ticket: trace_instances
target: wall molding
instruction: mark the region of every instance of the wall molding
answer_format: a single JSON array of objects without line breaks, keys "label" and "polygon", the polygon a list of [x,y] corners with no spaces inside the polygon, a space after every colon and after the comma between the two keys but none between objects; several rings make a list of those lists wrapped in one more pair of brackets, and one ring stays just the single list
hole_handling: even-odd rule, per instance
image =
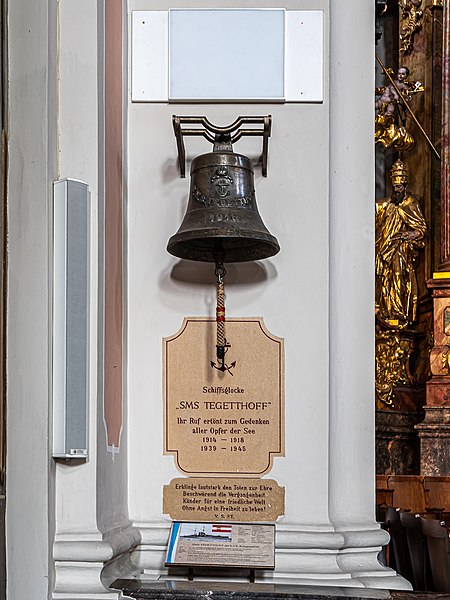
[{"label": "wall molding", "polygon": [[[112,576],[115,565],[131,564],[128,557],[132,551],[140,542],[141,538],[139,530],[131,526],[111,530],[103,535],[99,532],[82,532],[58,534],[53,545],[53,557],[55,561],[55,584],[52,596],[54,600],[94,600],[98,598],[119,600],[120,592],[108,590],[108,586],[112,581],[104,580],[103,573],[106,564],[108,572]],[[118,575],[123,574],[120,566],[117,570]]]},{"label": "wall molding", "polygon": [[[297,524],[279,523],[276,532],[276,572],[267,572],[259,575],[259,580],[276,583],[288,582],[292,584],[370,588],[391,589],[411,589],[410,584],[391,569],[380,564],[377,558],[382,546],[388,542],[389,538],[387,533],[374,523],[373,528],[352,529],[336,531],[331,525],[325,524],[315,529]],[[167,570],[164,565],[170,524],[164,522],[135,525],[141,533],[141,542],[130,555],[130,564],[136,571],[155,578],[167,576]]]}]

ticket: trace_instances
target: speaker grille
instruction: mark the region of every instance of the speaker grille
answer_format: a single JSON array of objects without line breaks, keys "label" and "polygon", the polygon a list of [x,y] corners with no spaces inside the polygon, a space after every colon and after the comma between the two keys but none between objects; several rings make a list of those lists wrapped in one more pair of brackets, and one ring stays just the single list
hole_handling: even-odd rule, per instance
[{"label": "speaker grille", "polygon": [[86,183],[70,179],[63,179],[54,183],[53,224],[53,372],[53,454],[54,458],[87,457],[88,449],[89,361],[89,262],[90,258],[89,245],[90,227],[89,188]]},{"label": "speaker grille", "polygon": [[87,421],[88,341],[87,303],[88,299],[88,207],[85,185],[77,182],[69,181],[70,191],[67,202],[67,208],[66,299],[66,421],[66,452],[69,454],[75,450],[87,448]]}]

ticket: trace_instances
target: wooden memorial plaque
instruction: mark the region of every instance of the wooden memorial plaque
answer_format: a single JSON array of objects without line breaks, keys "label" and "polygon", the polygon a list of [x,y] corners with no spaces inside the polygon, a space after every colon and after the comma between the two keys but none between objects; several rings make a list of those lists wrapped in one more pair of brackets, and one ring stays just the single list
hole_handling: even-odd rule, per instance
[{"label": "wooden memorial plaque", "polygon": [[164,486],[163,495],[163,512],[170,515],[173,520],[198,521],[210,521],[216,519],[231,521],[252,522],[259,521],[272,522],[284,513],[284,487],[279,486],[277,482],[271,479],[215,478],[190,478],[177,478],[171,481],[169,485]]},{"label": "wooden memorial plaque", "polygon": [[273,456],[284,456],[284,365],[283,340],[266,331],[262,318],[226,319],[225,334],[228,345],[223,370],[219,370],[216,355],[216,323],[214,319],[198,318],[186,318],[179,332],[163,340],[164,386],[164,454],[173,454],[177,468],[187,475],[231,475],[235,476],[262,475],[271,469]]},{"label": "wooden memorial plaque", "polygon": [[174,522],[171,528],[165,566],[178,566],[197,567],[202,566],[231,567],[255,569],[275,569],[275,525],[257,524],[204,523]]}]

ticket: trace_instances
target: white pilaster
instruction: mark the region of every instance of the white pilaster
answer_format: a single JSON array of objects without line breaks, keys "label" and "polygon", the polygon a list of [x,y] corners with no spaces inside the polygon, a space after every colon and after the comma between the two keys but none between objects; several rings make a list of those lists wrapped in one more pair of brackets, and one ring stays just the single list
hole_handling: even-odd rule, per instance
[{"label": "white pilaster", "polygon": [[411,589],[407,582],[379,564],[376,556],[387,537],[379,528],[374,516],[375,504],[374,363],[374,164],[373,112],[374,82],[374,6],[372,0],[331,0],[330,5],[330,315],[330,417],[329,498],[330,521],[345,539],[337,559],[340,568],[368,587]]},{"label": "white pilaster", "polygon": [[50,230],[51,182],[56,175],[56,92],[55,77],[56,47],[56,4],[45,0],[26,0],[7,4],[7,89],[8,182],[7,187],[8,200],[7,221],[8,232],[7,329],[7,369],[6,528],[7,596],[9,600],[20,600],[24,598],[47,598],[51,583],[50,555],[53,534],[54,508],[53,502],[54,476],[49,451],[50,343],[50,287],[48,243]]},{"label": "white pilaster", "polygon": [[102,284],[102,261],[98,261],[102,251],[101,232],[104,225],[100,208],[102,183],[102,136],[103,103],[101,79],[103,75],[103,2],[88,0],[61,0],[59,4],[59,153],[60,178],[69,177],[86,181],[90,189],[90,288],[89,437],[89,456],[87,460],[59,461],[56,466],[56,532],[53,550],[55,581],[52,598],[56,600],[75,600],[117,599],[121,593],[107,589],[108,582],[103,582],[103,570],[106,563],[110,572],[114,573],[114,565],[140,542],[140,533],[131,526],[127,516],[126,451],[114,456],[106,451],[102,405],[102,390],[98,383],[103,371],[99,351],[103,342],[101,329],[102,309],[98,294]]}]

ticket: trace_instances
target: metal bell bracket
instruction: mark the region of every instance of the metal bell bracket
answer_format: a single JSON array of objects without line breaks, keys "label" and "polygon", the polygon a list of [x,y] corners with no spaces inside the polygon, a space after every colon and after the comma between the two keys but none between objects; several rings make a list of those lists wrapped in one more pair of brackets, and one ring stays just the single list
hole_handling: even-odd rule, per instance
[{"label": "metal bell bracket", "polygon": [[[239,116],[231,125],[224,127],[220,127],[213,124],[204,116],[177,116],[173,115],[173,125],[177,143],[180,173],[180,178],[185,178],[185,155],[184,136],[202,136],[212,143],[216,145],[222,141],[227,142],[231,145],[236,142],[242,137],[247,136],[262,136],[263,140],[263,146],[261,158],[262,166],[262,175],[267,178],[268,140],[271,134],[271,115],[263,116]],[[250,125],[262,125],[262,127],[246,128],[241,126]],[[201,127],[187,127],[183,128],[182,125],[197,125]]]}]

